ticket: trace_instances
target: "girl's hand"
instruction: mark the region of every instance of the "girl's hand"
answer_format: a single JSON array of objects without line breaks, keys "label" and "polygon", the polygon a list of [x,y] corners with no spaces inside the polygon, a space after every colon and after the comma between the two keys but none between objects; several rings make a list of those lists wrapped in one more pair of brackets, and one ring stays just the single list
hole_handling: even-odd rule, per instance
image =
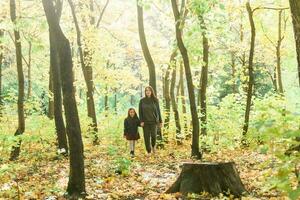
[{"label": "girl's hand", "polygon": [[144,122],[142,122],[140,123],[141,127],[144,127]]},{"label": "girl's hand", "polygon": [[162,128],[163,124],[164,123],[159,123],[159,127]]}]

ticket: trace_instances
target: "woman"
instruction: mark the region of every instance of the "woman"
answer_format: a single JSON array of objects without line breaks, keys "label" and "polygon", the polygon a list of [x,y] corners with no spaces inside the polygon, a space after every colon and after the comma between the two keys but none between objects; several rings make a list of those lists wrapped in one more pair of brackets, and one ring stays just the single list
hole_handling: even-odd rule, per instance
[{"label": "woman", "polygon": [[162,121],[160,109],[159,104],[157,97],[156,97],[153,89],[150,85],[145,88],[145,97],[140,100],[139,105],[139,115],[144,134],[144,139],[147,152],[150,153],[152,152],[155,153],[156,142],[157,130],[157,126],[162,126]]}]

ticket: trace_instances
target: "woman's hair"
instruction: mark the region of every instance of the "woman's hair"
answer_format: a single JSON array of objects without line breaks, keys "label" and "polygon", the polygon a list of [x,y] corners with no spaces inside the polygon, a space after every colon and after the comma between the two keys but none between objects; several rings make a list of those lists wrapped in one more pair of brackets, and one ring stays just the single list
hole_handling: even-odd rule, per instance
[{"label": "woman's hair", "polygon": [[131,109],[132,110],[135,112],[135,116],[132,118],[137,118],[137,114],[134,108],[130,108],[129,107],[128,112],[127,118],[131,118],[130,113]]},{"label": "woman's hair", "polygon": [[154,89],[150,86],[146,86],[145,89],[145,97],[147,97],[146,92],[146,91],[148,88],[151,92],[151,97],[154,101],[158,101],[158,99],[155,94]]}]

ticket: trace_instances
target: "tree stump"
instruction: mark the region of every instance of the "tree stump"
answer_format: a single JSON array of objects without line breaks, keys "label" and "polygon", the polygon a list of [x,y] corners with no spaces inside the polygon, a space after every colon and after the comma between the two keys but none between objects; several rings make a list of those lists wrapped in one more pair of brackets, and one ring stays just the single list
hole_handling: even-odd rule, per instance
[{"label": "tree stump", "polygon": [[243,194],[247,192],[241,180],[233,162],[229,162],[225,163],[183,163],[182,171],[178,178],[175,182],[165,193],[174,193],[179,192],[185,195],[188,193],[198,193],[207,192],[214,196],[218,195],[221,193],[227,193],[229,192],[235,196],[239,197]]}]

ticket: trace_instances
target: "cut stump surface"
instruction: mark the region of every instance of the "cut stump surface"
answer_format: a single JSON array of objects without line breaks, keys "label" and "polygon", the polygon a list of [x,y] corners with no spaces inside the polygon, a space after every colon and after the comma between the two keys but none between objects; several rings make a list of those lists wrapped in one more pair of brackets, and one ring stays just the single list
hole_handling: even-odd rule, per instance
[{"label": "cut stump surface", "polygon": [[235,196],[241,196],[247,192],[240,178],[235,166],[234,162],[228,162],[224,163],[183,163],[182,169],[181,173],[178,178],[175,182],[165,193],[174,193],[179,192],[183,194],[192,193],[198,193],[207,192],[210,194],[215,196],[221,193],[227,193],[229,192]]}]

